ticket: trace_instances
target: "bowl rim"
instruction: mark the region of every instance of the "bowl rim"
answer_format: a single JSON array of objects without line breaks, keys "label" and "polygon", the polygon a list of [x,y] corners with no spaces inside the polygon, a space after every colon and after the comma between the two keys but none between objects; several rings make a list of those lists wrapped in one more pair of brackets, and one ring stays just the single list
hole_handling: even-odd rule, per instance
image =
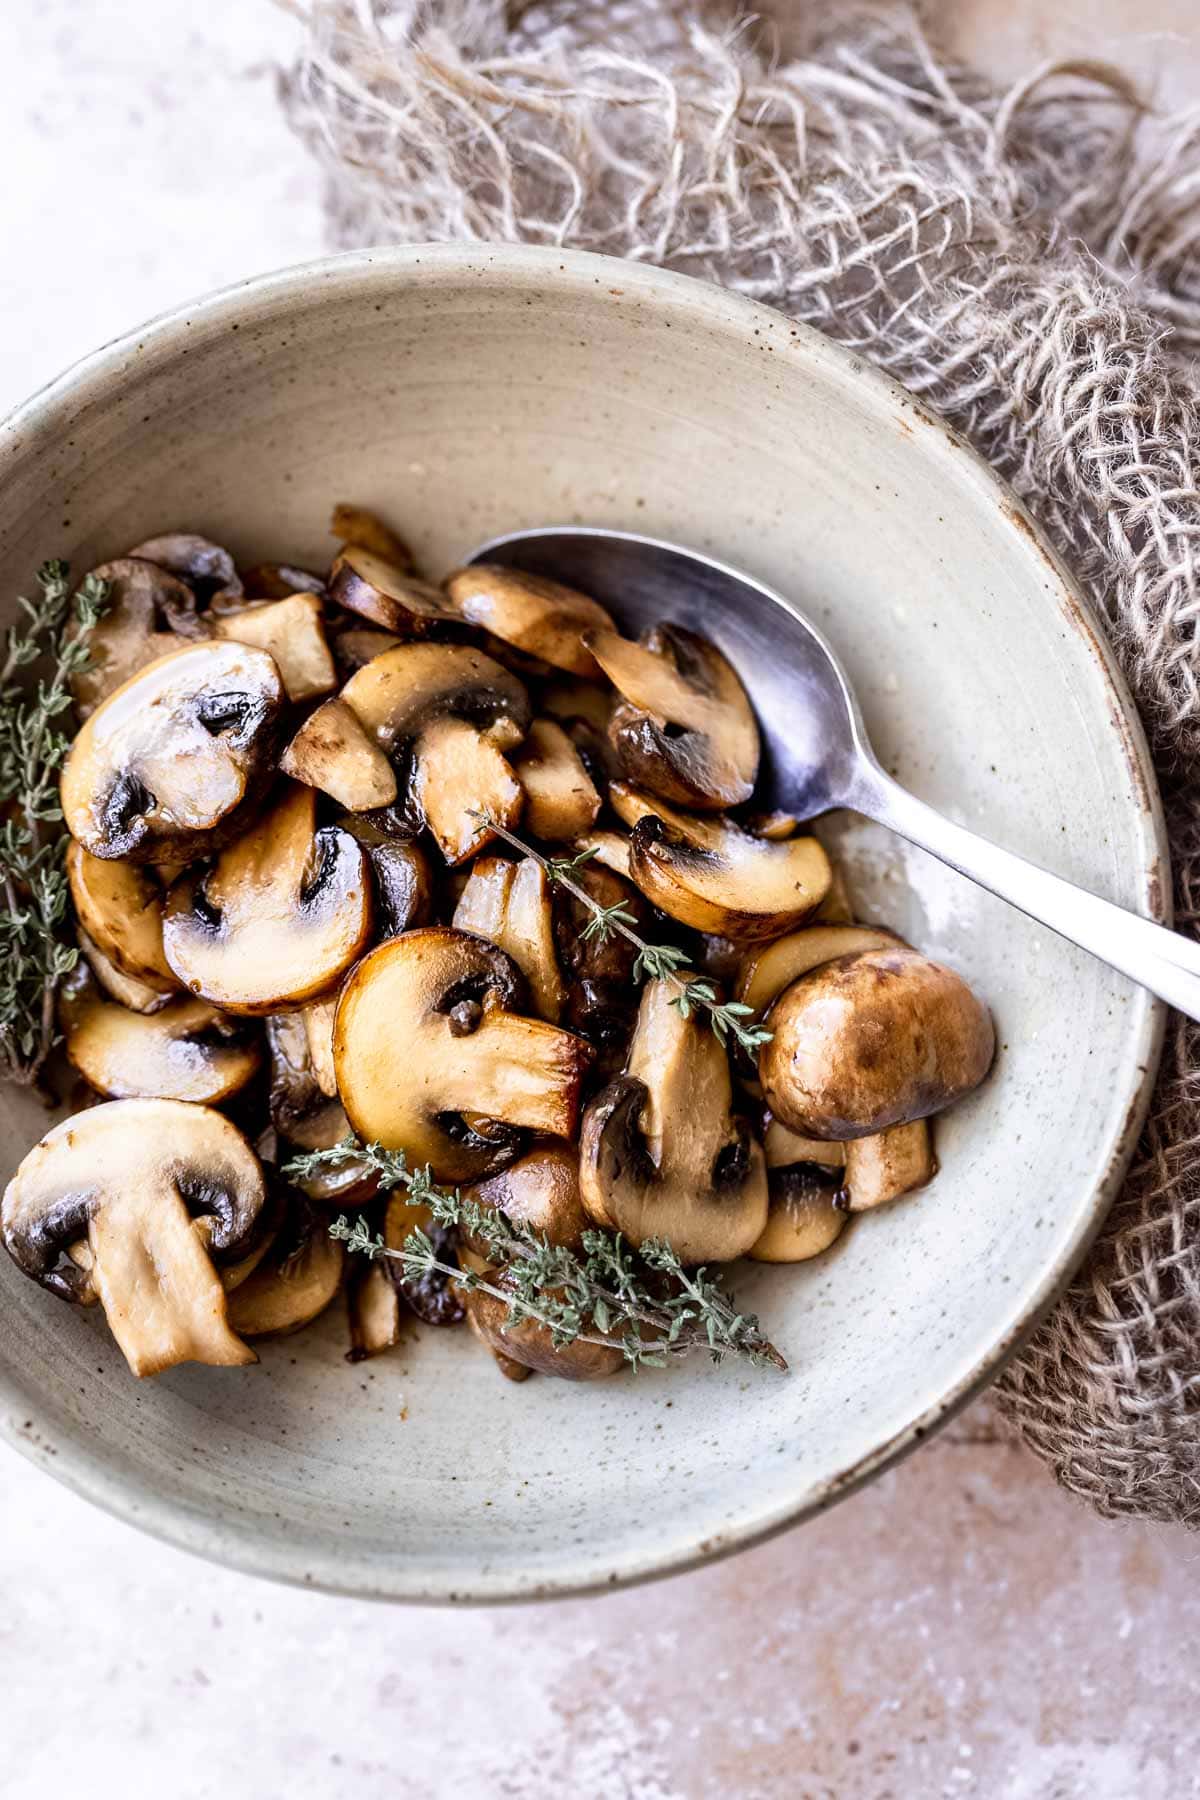
[{"label": "bowl rim", "polygon": [[[310,1556],[262,1529],[198,1512],[182,1501],[141,1490],[134,1481],[70,1439],[54,1444],[19,1423],[37,1403],[15,1376],[0,1368],[0,1438],[83,1498],[168,1544],[245,1573],[343,1596],[431,1604],[490,1604],[587,1594],[681,1573],[761,1543],[824,1510],[905,1456],[992,1382],[1040,1324],[1065,1289],[1107,1216],[1136,1146],[1157,1075],[1167,1008],[1143,990],[1135,990],[1128,1015],[1127,1080],[1114,1098],[1103,1174],[1071,1235],[1027,1295],[1014,1322],[950,1389],[898,1432],[829,1480],[809,1486],[765,1516],[749,1507],[717,1536],[689,1546],[577,1552],[577,1571],[547,1580],[482,1575],[449,1588],[399,1560],[385,1568],[367,1558]],[[617,284],[629,297],[739,331],[746,337],[787,315],[703,279],[593,253],[529,245],[420,245],[350,250],[241,279],[156,315],[73,362],[0,420],[0,455],[17,451],[29,428],[46,424],[58,410],[96,398],[135,356],[177,349],[194,326],[237,322],[246,309],[311,295],[314,284],[386,292],[400,279],[523,282],[572,286],[582,294]],[[958,432],[887,374],[807,325],[787,319],[797,356],[867,395],[930,456],[967,471],[981,501],[997,513],[997,529],[1015,534],[1029,563],[1031,580],[1051,578],[1063,624],[1089,654],[1107,698],[1108,720],[1129,775],[1143,853],[1138,902],[1144,915],[1169,924],[1172,916],[1169,854],[1156,776],[1135,704],[1086,595],[1007,484]]]}]

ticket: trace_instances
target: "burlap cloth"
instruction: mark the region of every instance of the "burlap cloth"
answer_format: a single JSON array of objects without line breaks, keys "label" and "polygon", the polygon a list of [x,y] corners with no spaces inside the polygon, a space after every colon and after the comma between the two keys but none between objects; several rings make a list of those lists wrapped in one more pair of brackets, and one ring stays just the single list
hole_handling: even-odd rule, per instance
[{"label": "burlap cloth", "polygon": [[[776,0],[770,16],[740,22],[722,5],[683,8],[669,0],[511,6],[492,0],[286,0],[309,21],[303,54],[282,85],[290,116],[325,168],[331,238],[339,245],[460,238],[554,243],[638,258],[722,282],[805,321],[875,361],[949,418],[1015,487],[1089,590],[1140,705],[1162,782],[1174,859],[1178,924],[1193,929],[1200,895],[1200,695],[1200,379],[1200,116],[1156,121],[1117,72],[1084,62],[1042,69],[1005,94],[939,55],[908,9]],[[1172,1016],[1153,1112],[1127,1184],[1089,1261],[1054,1315],[999,1383],[1003,1410],[1062,1483],[1104,1512],[1200,1524],[1200,1122],[1199,1029]]]}]

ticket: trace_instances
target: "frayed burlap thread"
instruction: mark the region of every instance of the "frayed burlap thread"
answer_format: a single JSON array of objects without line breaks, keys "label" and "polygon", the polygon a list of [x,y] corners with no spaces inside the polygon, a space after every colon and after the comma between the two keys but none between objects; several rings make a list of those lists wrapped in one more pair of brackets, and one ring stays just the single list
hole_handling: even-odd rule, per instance
[{"label": "frayed burlap thread", "polygon": [[[1042,69],[1006,94],[941,58],[907,7],[782,4],[752,20],[663,0],[505,7],[491,0],[290,0],[308,21],[304,52],[283,83],[286,107],[325,169],[331,237],[340,245],[436,239],[527,241],[605,251],[710,278],[779,308],[865,355],[938,408],[1014,486],[1091,593],[1142,711],[1165,794],[1182,928],[1200,919],[1200,383],[1200,116],[1155,121],[1117,72],[1085,63]],[[1083,1273],[1000,1387],[1003,1409],[1062,1482],[1106,1513],[1200,1523],[1200,1030],[1173,1017],[1152,1114],[1128,1182]]]}]

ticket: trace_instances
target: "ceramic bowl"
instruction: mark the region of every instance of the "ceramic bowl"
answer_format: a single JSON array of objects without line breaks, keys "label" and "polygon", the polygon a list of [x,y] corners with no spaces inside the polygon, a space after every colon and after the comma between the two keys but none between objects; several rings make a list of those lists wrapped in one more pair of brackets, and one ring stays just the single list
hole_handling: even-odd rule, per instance
[{"label": "ceramic bowl", "polygon": [[[28,590],[40,559],[60,553],[81,570],[155,531],[183,525],[216,536],[243,558],[324,563],[330,502],[350,497],[395,519],[436,572],[497,531],[541,523],[583,522],[635,529],[712,551],[797,599],[846,659],[882,760],[923,797],[1013,848],[1130,907],[1161,917],[1168,886],[1153,778],[1127,696],[1078,591],[1013,498],[950,430],[852,356],[773,312],[696,281],[592,257],[526,249],[437,248],[354,254],[255,280],[163,318],[86,360],[21,408],[0,433],[0,593]],[[492,1600],[589,1589],[664,1573],[752,1542],[831,1502],[910,1447],[993,1375],[1054,1298],[1104,1216],[1136,1137],[1159,1045],[1159,1011],[1146,995],[925,857],[859,822],[831,820],[863,916],[886,922],[966,974],[995,1012],[1000,1050],[992,1079],[938,1126],[941,1173],[926,1193],[855,1222],[831,1253],[804,1268],[737,1270],[738,1299],[759,1312],[791,1363],[788,1376],[702,1362],[583,1387],[541,1379],[510,1386],[466,1334],[424,1330],[391,1356],[351,1367],[340,1309],[297,1337],[263,1345],[260,1367],[235,1371],[186,1367],[140,1385],[129,1375],[97,1316],[56,1302],[0,1258],[0,1408],[7,1437],[85,1496],[172,1542],[259,1574],[380,1598]],[[36,1102],[3,1096],[4,1156],[13,1165],[47,1123]]]}]

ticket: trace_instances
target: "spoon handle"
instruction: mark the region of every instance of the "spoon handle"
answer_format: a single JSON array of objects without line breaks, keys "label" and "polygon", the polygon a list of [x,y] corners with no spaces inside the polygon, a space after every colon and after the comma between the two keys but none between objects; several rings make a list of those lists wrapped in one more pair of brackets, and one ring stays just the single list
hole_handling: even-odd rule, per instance
[{"label": "spoon handle", "polygon": [[891,829],[1157,995],[1190,1018],[1200,1020],[1200,944],[1091,893],[990,842],[938,813],[877,770],[849,804]]}]

